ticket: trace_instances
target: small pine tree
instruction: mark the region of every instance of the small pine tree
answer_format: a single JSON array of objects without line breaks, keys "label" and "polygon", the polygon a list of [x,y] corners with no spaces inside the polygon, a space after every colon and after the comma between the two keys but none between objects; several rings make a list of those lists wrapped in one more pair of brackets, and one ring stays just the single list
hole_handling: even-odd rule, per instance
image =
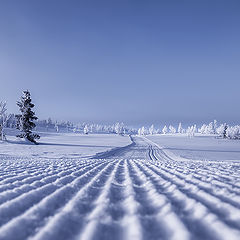
[{"label": "small pine tree", "polygon": [[224,124],[223,137],[223,138],[227,138],[227,131],[228,127],[227,124]]},{"label": "small pine tree", "polygon": [[178,126],[178,131],[176,132],[180,133],[183,133],[182,123],[180,122]]},{"label": "small pine tree", "polygon": [[24,138],[27,140],[36,144],[37,144],[36,140],[34,139],[40,139],[40,137],[38,134],[32,133],[32,129],[36,126],[34,122],[33,121],[38,119],[35,115],[35,114],[32,110],[32,109],[34,106],[34,104],[32,102],[30,93],[27,89],[27,91],[23,91],[23,96],[22,96],[20,101],[17,101],[17,104],[19,107],[21,114],[17,115],[16,114],[17,122],[17,129],[21,131],[22,133],[16,136],[20,138]]},{"label": "small pine tree", "polygon": [[175,134],[176,133],[176,129],[171,125],[169,127],[169,131],[170,133]]},{"label": "small pine tree", "polygon": [[84,130],[84,134],[88,134],[89,132],[88,126],[86,125],[85,124]]},{"label": "small pine tree", "polygon": [[162,133],[165,134],[168,132],[168,129],[166,125],[165,125],[163,129],[162,128]]},{"label": "small pine tree", "polygon": [[149,134],[152,135],[154,134],[154,125],[151,125],[150,129],[149,127]]}]

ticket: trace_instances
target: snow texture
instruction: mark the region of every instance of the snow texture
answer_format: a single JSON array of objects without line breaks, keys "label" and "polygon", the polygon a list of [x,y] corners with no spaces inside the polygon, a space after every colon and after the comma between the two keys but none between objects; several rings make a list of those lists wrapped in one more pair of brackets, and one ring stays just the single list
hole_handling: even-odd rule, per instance
[{"label": "snow texture", "polygon": [[[30,150],[20,157],[1,154],[0,169],[0,240],[18,240],[29,239],[33,240],[98,239],[110,240],[115,239],[133,240],[166,239],[180,240],[197,239],[215,239],[238,240],[240,235],[240,163],[236,161],[203,161],[189,160],[175,157],[164,150],[159,145],[144,137],[131,137],[132,143],[128,143],[125,137],[117,136],[114,141],[125,142],[125,147],[116,148],[94,158],[69,157],[55,158],[40,158],[40,155],[26,157]],[[100,136],[98,140],[103,144],[107,137]],[[85,140],[91,135],[85,135]]]}]

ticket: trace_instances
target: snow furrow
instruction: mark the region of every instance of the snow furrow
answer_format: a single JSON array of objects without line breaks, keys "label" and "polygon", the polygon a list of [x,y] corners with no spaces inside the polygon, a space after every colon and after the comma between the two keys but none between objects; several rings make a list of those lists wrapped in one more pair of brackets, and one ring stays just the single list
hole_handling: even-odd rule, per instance
[{"label": "snow furrow", "polygon": [[[14,234],[18,233],[16,239],[25,239],[29,235],[33,235],[37,228],[42,226],[47,218],[54,215],[55,211],[64,206],[74,194],[76,194],[79,189],[85,184],[87,184],[89,176],[96,174],[97,171],[103,169],[107,162],[101,162],[103,163],[98,163],[98,165],[94,167],[89,171],[87,171],[83,174],[67,184],[67,185],[60,188],[53,193],[49,195],[42,200],[37,204],[29,208],[26,212],[10,221],[7,224],[0,228],[0,240],[2,236],[5,239],[12,239],[14,232]],[[22,226],[23,226],[29,231],[22,231]]]},{"label": "snow furrow", "polygon": [[110,161],[100,171],[93,176],[89,176],[89,180],[64,206],[61,210],[50,218],[46,223],[44,227],[40,228],[38,232],[32,239],[64,239],[68,238],[70,233],[71,239],[75,236],[80,229],[83,223],[82,220],[83,216],[90,211],[93,207],[93,202],[100,192],[101,188],[91,188],[95,185],[104,185],[106,180],[107,180],[108,176],[113,170],[114,165],[115,161]]},{"label": "snow furrow", "polygon": [[[179,189],[199,201],[200,201],[210,209],[224,221],[232,227],[234,227],[240,229],[240,209],[226,202],[223,202],[221,197],[220,199],[214,194],[210,191],[206,191],[206,189],[195,182],[195,183],[182,177],[179,177],[179,174],[175,171],[170,169],[163,166],[161,166],[161,174],[165,176],[166,178],[171,179],[172,182],[177,185]],[[153,167],[158,170],[160,168],[158,168],[154,165]]]},{"label": "snow furrow", "polygon": [[[36,177],[36,178],[32,177],[30,182],[32,183],[30,184],[21,184],[18,182],[10,184],[4,185],[7,189],[1,193],[0,198],[0,205],[6,201],[12,200],[13,199],[19,196],[24,193],[26,193],[34,189],[36,189],[45,185],[49,183],[55,182],[59,184],[62,182],[63,183],[67,183],[68,179],[70,182],[70,178],[75,178],[72,175],[73,172],[75,175],[79,172],[82,174],[82,171],[87,171],[88,169],[93,167],[93,164],[89,165],[91,166],[86,165],[79,171],[75,171],[74,170],[75,166],[74,168],[66,171],[62,171],[52,175],[50,174],[46,176],[46,174],[42,174],[42,175]],[[29,178],[27,178],[27,182],[29,182]],[[26,183],[25,179],[22,183]]]},{"label": "snow furrow", "polygon": [[[25,211],[31,206],[32,206],[42,200],[42,199],[55,191],[63,185],[60,179],[57,179],[55,182],[49,183],[38,188],[22,194],[19,196],[2,204],[0,207],[0,217],[1,215],[0,222],[0,226],[2,225],[14,217],[15,217],[21,214]],[[86,174],[89,174],[88,168],[88,166],[86,170],[85,168]],[[81,175],[85,172],[82,173],[81,171],[80,175]]]},{"label": "snow furrow", "polygon": [[238,240],[240,235],[240,164],[236,162],[203,161],[178,158],[145,138],[135,136],[131,138],[133,143],[123,148],[107,152],[104,159],[71,158],[66,155],[58,159],[49,159],[39,156],[29,158],[4,156],[0,164],[0,239],[7,240],[63,240],[67,239],[72,240],[133,240],[153,240],[157,239],[168,240],[204,240]]},{"label": "snow furrow", "polygon": [[198,197],[192,197],[192,194],[188,194],[183,191],[184,183],[180,186],[179,183],[175,184],[174,176],[167,176],[162,173],[161,169],[158,169],[157,167],[147,163],[137,163],[145,170],[148,177],[153,180],[158,187],[161,188],[164,193],[170,200],[175,207],[179,206],[176,210],[179,216],[186,216],[181,220],[186,221],[186,225],[191,228],[192,233],[194,233],[196,238],[199,233],[195,232],[194,223],[199,225],[199,229],[201,229],[203,233],[207,234],[204,238],[210,239],[212,238],[211,234],[213,233],[221,239],[226,239],[221,237],[223,231],[228,237],[231,236],[230,240],[231,239],[238,239],[240,232],[233,229],[220,220],[222,220],[213,213],[211,211],[206,205],[199,201]]},{"label": "snow furrow", "polygon": [[98,225],[100,225],[100,223],[108,222],[112,219],[108,220],[109,216],[105,214],[107,206],[110,204],[109,199],[109,193],[111,185],[119,165],[122,161],[118,161],[115,165],[114,169],[113,170],[107,180],[99,196],[95,202],[95,204],[94,202],[95,207],[91,213],[84,219],[84,222],[86,222],[86,225],[80,234],[76,239],[85,240],[89,240],[93,239],[94,235],[98,234],[97,231]]},{"label": "snow furrow", "polygon": [[[182,222],[178,217],[173,211],[167,199],[163,194],[159,194],[153,183],[151,182],[135,163],[135,162],[130,160],[129,163],[130,169],[132,169],[133,179],[139,183],[137,184],[141,184],[142,188],[137,190],[139,194],[138,200],[141,205],[145,217],[146,214],[149,218],[147,224],[152,226],[150,227],[156,230],[152,232],[147,231],[145,235],[145,239],[156,239],[156,233],[158,233],[157,237],[161,236],[161,238],[165,238],[174,240],[181,239],[191,239],[188,231]],[[168,224],[171,222],[173,224]],[[153,234],[153,236],[150,235]]]},{"label": "snow furrow", "polygon": [[123,226],[126,230],[124,238],[125,239],[129,240],[136,239],[140,240],[143,239],[142,233],[142,229],[138,214],[138,211],[139,205],[135,199],[136,194],[133,187],[133,183],[129,173],[128,164],[128,160],[124,160],[124,167],[125,181],[126,187],[124,188],[125,194],[125,198],[123,202],[123,205],[125,210],[125,214],[123,219],[122,220],[122,224]]}]

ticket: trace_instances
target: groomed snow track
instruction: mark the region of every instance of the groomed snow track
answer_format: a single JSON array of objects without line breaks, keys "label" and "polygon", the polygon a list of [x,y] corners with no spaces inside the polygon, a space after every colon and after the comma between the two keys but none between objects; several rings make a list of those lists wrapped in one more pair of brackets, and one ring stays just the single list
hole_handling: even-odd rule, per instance
[{"label": "groomed snow track", "polygon": [[28,239],[55,240],[78,239],[84,240],[93,239],[109,240],[122,239],[126,240],[157,239],[174,239],[178,240],[191,239],[225,239],[229,240],[240,239],[240,163],[234,162],[180,161],[173,160],[170,156],[149,140],[139,137],[133,137],[133,144],[112,154],[107,154],[105,159],[61,159],[57,160],[21,159],[5,159],[0,161],[0,240],[19,240]]}]

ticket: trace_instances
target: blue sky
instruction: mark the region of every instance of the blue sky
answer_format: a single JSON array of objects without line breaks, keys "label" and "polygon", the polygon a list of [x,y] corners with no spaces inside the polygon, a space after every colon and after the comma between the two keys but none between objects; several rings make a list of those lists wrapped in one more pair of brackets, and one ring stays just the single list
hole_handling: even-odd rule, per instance
[{"label": "blue sky", "polygon": [[40,118],[70,119],[76,121],[107,122],[122,121],[132,125],[139,124],[187,122],[201,122],[216,119],[232,123],[239,123],[240,113],[238,106],[240,99],[240,0],[226,0],[182,0],[149,1],[135,0],[84,1],[64,0],[19,1],[3,0],[0,4],[0,100],[7,100],[9,112],[17,112],[16,101],[20,96],[22,90],[29,89],[36,105],[35,111]]}]

